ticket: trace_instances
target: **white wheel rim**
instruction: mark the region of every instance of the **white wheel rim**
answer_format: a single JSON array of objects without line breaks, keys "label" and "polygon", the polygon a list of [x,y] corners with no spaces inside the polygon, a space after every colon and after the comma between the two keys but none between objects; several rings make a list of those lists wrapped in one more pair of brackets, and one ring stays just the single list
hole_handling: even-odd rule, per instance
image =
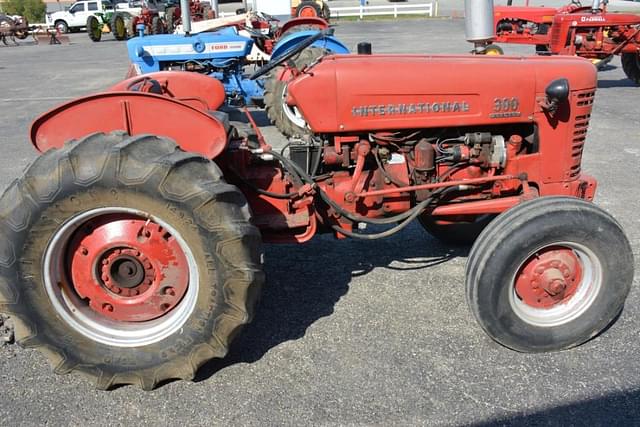
[{"label": "white wheel rim", "polygon": [[288,94],[286,82],[285,85],[281,101],[284,114],[287,119],[298,127],[302,129],[306,129],[307,125],[306,121],[299,110],[296,106],[291,106],[286,103],[286,99]]},{"label": "white wheel rim", "polygon": [[[510,289],[509,296],[509,302],[512,309],[517,316],[526,323],[539,327],[557,327],[573,321],[583,315],[592,305],[601,291],[603,279],[602,275],[603,269],[598,257],[587,246],[571,242],[559,242],[540,247],[530,253],[519,266],[509,282]],[[552,246],[565,247],[573,250],[581,263],[583,274],[575,294],[565,302],[553,306],[549,308],[536,308],[523,302],[517,293],[514,285],[517,273],[530,258],[539,251]]]},{"label": "white wheel rim", "polygon": [[[120,347],[140,347],[158,342],[179,331],[192,314],[195,308],[199,289],[199,274],[193,253],[177,230],[161,219],[139,210],[121,207],[110,207],[90,210],[73,217],[61,225],[50,240],[44,253],[43,274],[45,289],[56,312],[73,330],[94,341],[111,346]],[[189,276],[189,282],[187,291],[180,303],[164,316],[150,321],[142,322],[122,322],[109,319],[96,313],[77,295],[65,287],[58,286],[60,282],[66,280],[63,265],[65,259],[64,252],[73,233],[89,220],[107,214],[129,214],[149,219],[169,231],[177,241],[187,260]]]}]

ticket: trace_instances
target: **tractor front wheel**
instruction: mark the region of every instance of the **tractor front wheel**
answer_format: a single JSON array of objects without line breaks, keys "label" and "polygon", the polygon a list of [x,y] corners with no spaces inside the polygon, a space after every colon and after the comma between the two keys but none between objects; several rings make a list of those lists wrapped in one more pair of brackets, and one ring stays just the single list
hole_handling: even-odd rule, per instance
[{"label": "tractor front wheel", "polygon": [[96,16],[91,15],[87,19],[86,25],[88,34],[90,39],[95,42],[100,42],[102,34],[102,24]]},{"label": "tractor front wheel", "polygon": [[18,344],[41,350],[53,364],[56,373],[79,371],[94,379],[97,387],[105,390],[119,384],[136,384],[148,391],[165,380],[176,378],[190,380],[205,361],[226,355],[229,343],[243,325],[250,321],[263,279],[259,231],[250,222],[249,209],[241,191],[225,182],[216,164],[196,154],[183,152],[169,139],[146,135],[131,137],[119,132],[110,134],[94,134],[43,154],[29,168],[23,178],[13,183],[0,199],[0,312],[10,313],[15,321]]},{"label": "tractor front wheel", "polygon": [[[264,101],[268,118],[284,136],[290,137],[298,135],[299,136],[309,132],[306,126],[306,121],[297,108],[287,105],[286,101],[287,95],[287,79],[288,72],[285,66],[279,66],[271,71],[267,77],[265,82]],[[326,49],[314,47],[311,47],[304,50],[296,57],[292,59],[299,71],[330,52]]]},{"label": "tractor front wheel", "polygon": [[471,310],[485,332],[498,343],[515,350],[525,352],[539,352],[563,350],[582,344],[603,331],[621,311],[633,280],[633,252],[621,227],[612,217],[597,206],[579,199],[566,197],[543,197],[519,205],[500,215],[489,224],[476,241],[469,256],[466,269],[466,295]]},{"label": "tractor front wheel", "polygon": [[623,70],[627,77],[635,83],[640,85],[640,54],[634,53],[623,53],[621,57],[621,61]]}]

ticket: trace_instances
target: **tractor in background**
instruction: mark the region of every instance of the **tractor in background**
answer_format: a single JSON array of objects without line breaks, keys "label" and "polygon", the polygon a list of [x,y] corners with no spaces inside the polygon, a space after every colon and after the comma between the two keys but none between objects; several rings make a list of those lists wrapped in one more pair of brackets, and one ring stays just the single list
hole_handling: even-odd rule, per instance
[{"label": "tractor in background", "polygon": [[329,20],[331,14],[329,6],[327,2],[322,0],[291,0],[291,17],[320,17]]},{"label": "tractor in background", "polygon": [[192,23],[189,37],[182,36],[183,26],[177,27],[177,34],[136,38],[128,41],[128,52],[132,67],[129,76],[145,74],[161,71],[190,71],[208,75],[222,82],[225,89],[227,103],[236,106],[253,105],[266,108],[269,117],[283,134],[290,136],[307,133],[305,123],[299,119],[297,112],[286,104],[286,82],[291,76],[284,67],[277,67],[264,79],[252,80],[247,77],[247,67],[264,65],[272,58],[277,58],[321,32],[321,36],[312,42],[300,55],[292,59],[301,68],[330,53],[349,53],[349,49],[331,34],[327,22],[319,18],[295,18],[280,26],[278,20],[266,14],[250,12],[242,15]]},{"label": "tractor in background", "polygon": [[128,39],[128,30],[126,29],[132,27],[133,16],[125,12],[103,11],[88,16],[86,26],[88,35],[91,40],[95,42],[101,41],[103,33],[111,33],[117,41],[122,41]]},{"label": "tractor in background", "polygon": [[[534,44],[539,54],[550,55],[574,55],[589,59],[599,68],[610,62],[615,55],[620,55],[623,69],[628,78],[640,84],[640,16],[633,14],[607,13],[606,1],[594,0],[591,5],[585,6],[577,0],[560,9],[531,7],[508,7],[495,8],[495,35],[491,37],[492,42],[505,43]],[[495,45],[491,44],[486,47],[491,54]]]},{"label": "tractor in background", "polygon": [[[189,0],[190,15],[193,22],[196,22],[208,20],[212,20],[216,18],[215,12],[208,3],[204,3],[199,0]],[[167,33],[172,34],[178,25],[181,25],[182,19],[182,14],[180,4],[174,0],[166,9],[165,19],[167,27]]]}]

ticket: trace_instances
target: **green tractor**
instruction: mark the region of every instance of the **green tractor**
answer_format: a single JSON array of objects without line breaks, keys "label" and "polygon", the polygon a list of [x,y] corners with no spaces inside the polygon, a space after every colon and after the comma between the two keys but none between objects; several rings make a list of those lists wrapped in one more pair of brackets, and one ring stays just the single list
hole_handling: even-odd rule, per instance
[{"label": "green tractor", "polygon": [[102,35],[104,33],[112,33],[117,41],[127,40],[128,36],[127,28],[129,27],[132,17],[129,13],[123,12],[117,12],[108,11],[104,12],[99,12],[88,17],[86,26],[89,37],[92,41],[97,42],[101,41]]}]

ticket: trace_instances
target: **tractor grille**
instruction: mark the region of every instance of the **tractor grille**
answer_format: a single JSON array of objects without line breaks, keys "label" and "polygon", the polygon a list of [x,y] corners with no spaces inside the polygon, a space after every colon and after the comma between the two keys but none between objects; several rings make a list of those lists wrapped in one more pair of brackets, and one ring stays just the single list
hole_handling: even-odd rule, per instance
[{"label": "tractor grille", "polygon": [[558,29],[559,25],[552,25],[551,28],[551,38],[550,45],[553,46],[558,46],[560,42],[561,31]]},{"label": "tractor grille", "polygon": [[594,101],[595,93],[595,91],[584,91],[586,92],[579,93],[577,96],[577,106],[583,107],[592,105]]},{"label": "tractor grille", "polygon": [[572,161],[569,173],[571,178],[577,177],[580,173],[581,169],[581,160],[589,123],[590,114],[575,116],[571,156]]},{"label": "tractor grille", "polygon": [[575,178],[581,173],[581,164],[583,149],[586,139],[588,129],[592,106],[594,102],[595,94],[595,90],[584,90],[575,94],[574,103],[575,103],[576,115],[574,118],[574,123],[572,139],[570,168],[568,173],[570,178]]}]

